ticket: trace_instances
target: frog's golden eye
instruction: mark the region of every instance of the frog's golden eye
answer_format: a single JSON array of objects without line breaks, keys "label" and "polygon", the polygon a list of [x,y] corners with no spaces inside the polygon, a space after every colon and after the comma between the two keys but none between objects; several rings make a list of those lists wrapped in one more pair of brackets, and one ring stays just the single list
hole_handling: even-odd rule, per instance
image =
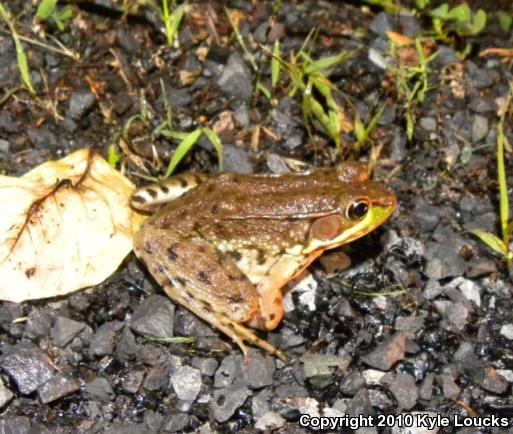
[{"label": "frog's golden eye", "polygon": [[346,211],[346,215],[348,219],[353,220],[358,220],[364,217],[367,213],[369,209],[369,201],[366,199],[359,199],[352,202],[348,207]]}]

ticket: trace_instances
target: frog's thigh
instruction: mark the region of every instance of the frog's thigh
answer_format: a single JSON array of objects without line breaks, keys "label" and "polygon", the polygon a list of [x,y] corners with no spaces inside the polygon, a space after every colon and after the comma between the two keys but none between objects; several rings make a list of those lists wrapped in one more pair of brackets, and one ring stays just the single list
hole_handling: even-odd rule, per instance
[{"label": "frog's thigh", "polygon": [[246,355],[245,340],[283,359],[283,354],[266,342],[260,339],[240,323],[247,321],[253,316],[258,308],[258,297],[256,289],[230,258],[225,256],[212,245],[201,238],[183,238],[171,231],[148,226],[136,234],[134,241],[135,254],[146,263],[151,274],[171,298],[220,330],[233,339]]},{"label": "frog's thigh", "polygon": [[320,253],[313,253],[307,256],[302,256],[284,255],[272,266],[262,278],[257,285],[257,289],[259,297],[259,308],[260,316],[256,316],[248,323],[251,327],[266,330],[272,330],[279,325],[284,315],[282,287],[307,267],[316,258],[321,254]]}]

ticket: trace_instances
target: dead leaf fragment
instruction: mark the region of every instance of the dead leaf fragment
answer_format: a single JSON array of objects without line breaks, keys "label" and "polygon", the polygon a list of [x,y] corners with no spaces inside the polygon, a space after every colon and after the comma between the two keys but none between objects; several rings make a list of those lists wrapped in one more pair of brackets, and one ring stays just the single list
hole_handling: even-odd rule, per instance
[{"label": "dead leaf fragment", "polygon": [[134,187],[128,179],[112,168],[104,159],[87,149],[74,152],[62,160],[46,162],[19,178],[0,176],[0,202],[3,208],[0,217],[0,299],[16,302],[63,295],[82,288],[100,283],[116,270],[123,259],[132,250],[132,235],[145,218],[129,208],[128,201]]},{"label": "dead leaf fragment", "polygon": [[389,40],[399,46],[408,46],[413,44],[413,40],[409,37],[400,33],[395,32],[391,31],[387,31],[386,34]]}]

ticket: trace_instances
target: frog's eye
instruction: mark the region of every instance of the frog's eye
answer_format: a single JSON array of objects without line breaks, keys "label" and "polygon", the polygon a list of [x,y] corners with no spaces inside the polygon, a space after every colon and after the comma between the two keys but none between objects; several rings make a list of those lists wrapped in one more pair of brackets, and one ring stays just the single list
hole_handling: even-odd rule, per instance
[{"label": "frog's eye", "polygon": [[366,199],[359,199],[352,202],[348,207],[346,211],[346,215],[348,219],[353,220],[358,220],[364,217],[367,213],[369,209],[369,201]]}]

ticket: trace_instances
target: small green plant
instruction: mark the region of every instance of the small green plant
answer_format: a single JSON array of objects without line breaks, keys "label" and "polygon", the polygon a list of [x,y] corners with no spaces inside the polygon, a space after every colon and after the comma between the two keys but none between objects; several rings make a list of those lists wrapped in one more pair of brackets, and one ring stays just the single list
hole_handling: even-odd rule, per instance
[{"label": "small green plant", "polygon": [[177,5],[177,0],[171,0],[172,12],[169,6],[169,0],[162,0],[161,7],[158,12],[161,19],[164,25],[164,29],[166,37],[167,45],[172,46],[178,33],[179,28],[182,20],[185,13],[185,4]]},{"label": "small green plant", "polygon": [[446,2],[435,9],[429,12],[429,16],[431,16],[433,28],[437,36],[437,39],[444,40],[448,40],[449,34],[454,33],[462,37],[475,35],[479,33],[485,28],[487,20],[487,15],[484,10],[479,9],[475,12],[472,11],[466,2],[451,8]]},{"label": "small green plant", "polygon": [[[435,54],[428,57],[425,56],[421,41],[417,38],[414,43],[418,61],[417,66],[410,66],[403,64],[398,65],[389,69],[389,74],[395,78],[397,92],[405,107],[405,113],[407,136],[410,141],[412,139],[416,118],[415,110],[418,104],[423,102],[427,92],[430,88],[428,79],[430,71],[429,64],[435,56]],[[395,48],[392,46],[393,53]]]},{"label": "small green plant", "polygon": [[500,28],[505,32],[509,32],[512,27],[513,23],[513,17],[511,13],[506,12],[502,11],[499,11],[496,13]]},{"label": "small green plant", "polygon": [[471,231],[476,236],[495,252],[502,256],[509,268],[513,263],[513,251],[510,250],[510,243],[513,232],[513,220],[509,221],[509,203],[506,178],[506,173],[504,157],[504,152],[505,148],[511,152],[511,148],[507,138],[504,133],[504,126],[505,118],[509,108],[513,89],[513,85],[510,85],[510,92],[505,110],[501,115],[497,128],[497,172],[499,188],[499,208],[501,232],[502,238],[500,238],[494,234],[483,230],[478,229]]},{"label": "small green plant", "polygon": [[337,55],[325,57],[314,61],[306,48],[313,34],[311,31],[297,54],[292,53],[290,62],[284,61],[279,55],[279,46],[275,44],[273,52],[267,52],[272,56],[271,67],[272,81],[275,87],[279,79],[279,70],[277,64],[281,65],[288,76],[292,85],[288,95],[292,96],[299,91],[302,96],[302,109],[305,124],[309,131],[311,124],[318,122],[339,149],[340,147],[340,135],[343,127],[341,119],[345,119],[342,108],[336,103],[332,92],[337,88],[328,78],[330,69],[346,60],[353,53],[349,52],[343,52]]},{"label": "small green plant", "polygon": [[56,25],[60,31],[64,31],[68,23],[73,17],[73,9],[71,5],[67,5],[63,7],[57,8],[57,0],[42,0],[39,4],[37,9],[36,16],[37,17],[45,21],[49,21]]},{"label": "small green plant", "polygon": [[366,143],[371,141],[370,136],[372,132],[376,127],[387,105],[383,105],[374,115],[370,120],[368,124],[364,125],[358,114],[355,109],[354,126],[354,133],[356,137],[356,142],[352,145],[353,152],[356,156],[359,155],[362,146]]},{"label": "small green plant", "polygon": [[16,51],[18,67],[22,81],[31,94],[35,94],[35,91],[32,85],[30,75],[28,64],[25,52],[19,36],[15,28],[13,20],[11,15],[1,2],[0,4],[0,19],[4,21],[9,29],[14,42]]}]

